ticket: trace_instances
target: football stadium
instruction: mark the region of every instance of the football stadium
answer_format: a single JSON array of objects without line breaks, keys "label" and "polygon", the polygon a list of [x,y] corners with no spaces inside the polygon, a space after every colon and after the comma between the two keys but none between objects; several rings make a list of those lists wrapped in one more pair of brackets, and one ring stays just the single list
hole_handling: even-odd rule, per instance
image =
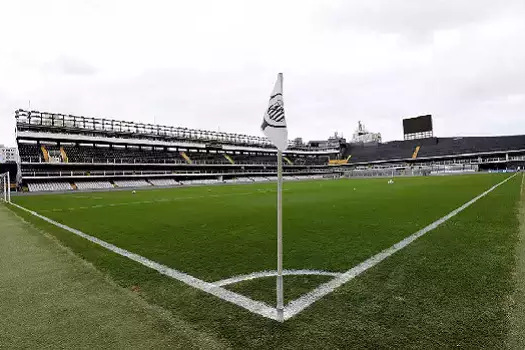
[{"label": "football stadium", "polygon": [[[126,290],[142,302],[168,315],[162,326],[177,335],[177,347],[218,348],[317,348],[448,347],[452,344],[466,348],[499,347],[523,336],[508,337],[524,322],[516,310],[524,299],[522,282],[517,278],[523,271],[523,217],[525,148],[525,135],[510,136],[442,138],[434,135],[431,115],[403,119],[403,141],[382,142],[380,134],[367,131],[361,122],[350,141],[336,135],[324,141],[289,141],[282,152],[274,146],[270,138],[18,109],[15,113],[17,146],[10,161],[3,161],[3,231],[15,226],[22,235],[45,235],[73,256],[82,260],[120,289]],[[277,250],[278,175],[282,175],[282,252]],[[58,314],[47,318],[51,321],[62,313],[82,312],[78,305],[56,305]],[[276,280],[281,276],[282,308],[276,295]],[[38,274],[58,274],[44,264],[34,272]],[[275,265],[278,254],[281,258],[282,270]],[[112,315],[111,321],[118,324],[118,315]],[[81,294],[94,293],[89,286]]]},{"label": "football stadium", "polygon": [[312,349],[525,349],[525,1],[409,0],[252,0],[136,1],[114,0],[1,1],[0,10],[0,349],[231,349],[235,350]]}]

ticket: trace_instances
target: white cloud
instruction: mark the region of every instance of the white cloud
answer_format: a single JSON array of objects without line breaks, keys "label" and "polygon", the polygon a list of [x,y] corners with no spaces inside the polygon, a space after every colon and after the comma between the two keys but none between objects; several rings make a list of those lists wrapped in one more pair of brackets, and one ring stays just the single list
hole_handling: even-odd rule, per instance
[{"label": "white cloud", "polygon": [[92,75],[96,73],[96,69],[91,65],[85,62],[81,59],[65,56],[61,56],[52,61],[44,63],[42,67],[43,73],[48,73],[60,75],[60,74],[69,75]]},{"label": "white cloud", "polygon": [[0,12],[0,143],[14,144],[13,110],[27,107],[29,99],[34,109],[113,118],[160,123],[260,135],[259,123],[277,72],[285,73],[285,100],[291,136],[302,136],[306,139],[322,139],[337,130],[351,136],[358,120],[364,121],[368,128],[383,133],[385,140],[402,138],[401,117],[432,113],[437,135],[525,133],[524,107],[525,81],[525,50],[520,43],[525,42],[524,8],[521,1],[510,0],[506,2],[450,0],[427,3],[415,0],[327,1],[193,1],[189,2],[155,1],[100,1],[21,1],[4,3]]}]

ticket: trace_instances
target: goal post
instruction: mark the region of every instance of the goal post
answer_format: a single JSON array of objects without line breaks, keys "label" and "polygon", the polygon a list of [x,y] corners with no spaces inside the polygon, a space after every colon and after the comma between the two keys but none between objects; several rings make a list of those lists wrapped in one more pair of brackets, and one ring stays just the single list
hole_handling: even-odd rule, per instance
[{"label": "goal post", "polygon": [[7,188],[6,184],[7,182],[6,173],[2,173],[1,175],[0,173],[0,186],[2,190],[1,200],[2,200],[5,202],[7,202]]},{"label": "goal post", "polygon": [[10,174],[11,173],[7,172],[7,185],[6,183],[7,191],[7,202],[10,203],[11,203],[11,187]]},{"label": "goal post", "polygon": [[11,195],[10,190],[11,192],[10,183],[10,177],[9,172],[5,172],[7,173],[0,174],[0,187],[2,192],[1,193],[0,200],[2,200],[5,202],[10,203],[11,201]]}]

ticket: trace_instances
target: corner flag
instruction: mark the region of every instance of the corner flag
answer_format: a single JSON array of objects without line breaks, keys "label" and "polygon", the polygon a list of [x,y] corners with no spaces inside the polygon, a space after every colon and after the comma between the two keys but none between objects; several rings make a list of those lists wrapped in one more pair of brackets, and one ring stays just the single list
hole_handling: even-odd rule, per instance
[{"label": "corner flag", "polygon": [[277,150],[277,245],[277,264],[276,293],[277,305],[276,309],[279,322],[284,322],[284,303],[283,280],[283,266],[282,227],[282,193],[283,175],[282,152],[286,150],[288,143],[287,127],[285,117],[283,98],[283,74],[279,73],[273,90],[270,97],[267,110],[263,118],[263,122],[261,128],[266,137],[276,146]]},{"label": "corner flag", "polygon": [[285,151],[288,145],[288,135],[284,109],[283,96],[283,74],[279,73],[273,90],[269,100],[268,108],[263,118],[263,122],[261,128],[266,137],[276,146],[279,151]]}]

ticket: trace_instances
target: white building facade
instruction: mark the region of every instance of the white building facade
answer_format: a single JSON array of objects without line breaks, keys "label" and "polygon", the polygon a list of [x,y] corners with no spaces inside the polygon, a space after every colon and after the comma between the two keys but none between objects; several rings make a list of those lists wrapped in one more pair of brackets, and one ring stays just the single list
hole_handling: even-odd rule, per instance
[{"label": "white building facade", "polygon": [[2,145],[0,145],[0,163],[3,163],[18,162],[18,152],[16,147],[5,147]]}]

